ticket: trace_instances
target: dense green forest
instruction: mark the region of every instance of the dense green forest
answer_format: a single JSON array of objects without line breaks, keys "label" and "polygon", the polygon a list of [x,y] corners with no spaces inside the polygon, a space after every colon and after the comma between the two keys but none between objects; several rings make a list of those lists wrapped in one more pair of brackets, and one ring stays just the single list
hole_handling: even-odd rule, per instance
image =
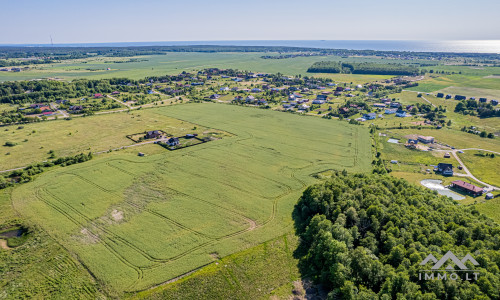
[{"label": "dense green forest", "polygon": [[316,73],[341,73],[364,74],[389,75],[414,75],[419,73],[419,69],[416,67],[411,65],[395,64],[371,63],[365,62],[361,63],[347,62],[343,62],[321,61],[314,64],[306,71]]},{"label": "dense green forest", "polygon": [[[361,174],[347,175],[345,171],[335,173],[330,180],[307,188],[295,207],[294,214],[296,229],[302,242],[296,253],[300,260],[302,276],[310,277],[327,288],[331,299],[500,299],[500,227],[491,220],[480,214],[472,207],[461,207],[451,200],[432,191],[415,186],[404,180],[382,175],[367,175]],[[478,267],[466,262],[469,269],[479,270],[478,280],[464,280],[463,276],[456,280],[419,280],[419,272],[430,269],[434,263],[420,264],[430,253],[439,260],[447,251],[452,251],[460,260],[469,253],[478,261]]]},{"label": "dense green forest", "polygon": [[[92,94],[99,93],[109,93],[115,91],[128,91],[139,92],[148,88],[136,86],[137,82],[129,79],[119,78],[92,80],[85,79],[75,80],[71,82],[47,80],[23,81],[8,82],[0,83],[0,103],[20,104],[38,102],[48,102],[59,99],[82,97],[87,97]],[[131,86],[128,85],[130,82]]]}]

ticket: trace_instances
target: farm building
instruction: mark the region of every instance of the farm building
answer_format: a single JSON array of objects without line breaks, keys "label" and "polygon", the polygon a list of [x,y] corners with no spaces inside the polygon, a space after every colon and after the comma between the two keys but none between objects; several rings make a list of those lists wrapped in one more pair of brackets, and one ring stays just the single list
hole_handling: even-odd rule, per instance
[{"label": "farm building", "polygon": [[425,144],[434,143],[434,137],[430,136],[419,136],[417,137],[418,141],[419,141]]},{"label": "farm building", "polygon": [[448,176],[452,176],[453,174],[453,166],[452,164],[444,163],[439,163],[437,167],[437,172],[441,173],[443,175]]},{"label": "farm building", "polygon": [[470,184],[460,180],[456,180],[451,183],[451,187],[452,187],[467,193],[475,197],[480,195],[483,193],[483,189],[474,185]]}]

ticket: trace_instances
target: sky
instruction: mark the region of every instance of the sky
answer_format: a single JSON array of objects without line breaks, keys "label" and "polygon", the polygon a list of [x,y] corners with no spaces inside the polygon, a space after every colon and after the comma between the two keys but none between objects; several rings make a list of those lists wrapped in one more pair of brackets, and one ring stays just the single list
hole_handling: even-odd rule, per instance
[{"label": "sky", "polygon": [[500,33],[497,14],[500,9],[500,0],[421,0],[417,1],[393,0],[352,0],[348,1],[328,0],[178,0],[144,0],[140,1],[122,0],[87,0],[83,1],[65,0],[0,0],[0,44],[49,44],[51,35],[54,43],[146,42],[151,41],[210,41],[233,40],[487,40],[491,39],[500,40]]}]

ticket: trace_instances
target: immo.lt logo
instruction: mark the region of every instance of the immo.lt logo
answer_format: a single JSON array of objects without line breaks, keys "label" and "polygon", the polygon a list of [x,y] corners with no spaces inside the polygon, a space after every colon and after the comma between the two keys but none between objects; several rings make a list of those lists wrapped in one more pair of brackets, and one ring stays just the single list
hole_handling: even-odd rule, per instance
[{"label": "immo.lt logo", "polygon": [[420,270],[419,275],[419,280],[455,280],[459,279],[466,280],[477,280],[479,276],[479,271],[470,269],[464,264],[468,261],[475,266],[480,264],[469,254],[468,254],[460,260],[455,254],[450,251],[448,251],[439,261],[430,253],[419,265],[424,266],[431,262],[435,264],[428,270]]}]

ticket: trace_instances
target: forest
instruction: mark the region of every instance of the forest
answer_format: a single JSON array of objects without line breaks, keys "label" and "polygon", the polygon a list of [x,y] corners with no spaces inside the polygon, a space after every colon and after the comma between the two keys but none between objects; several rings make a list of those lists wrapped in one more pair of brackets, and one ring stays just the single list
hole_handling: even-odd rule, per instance
[{"label": "forest", "polygon": [[363,74],[386,75],[415,75],[419,73],[419,69],[417,67],[410,65],[384,63],[371,63],[365,62],[361,63],[347,62],[320,61],[313,64],[307,71],[313,73],[340,73]]},{"label": "forest", "polygon": [[21,104],[25,103],[42,102],[44,103],[59,99],[83,97],[87,97],[92,94],[99,93],[109,93],[115,91],[123,91],[140,92],[147,88],[136,86],[137,82],[129,79],[119,78],[111,78],[113,79],[89,80],[85,79],[75,80],[71,82],[47,80],[25,81],[5,82],[0,84],[0,103]]},{"label": "forest", "polygon": [[[461,207],[453,201],[430,190],[415,186],[402,179],[382,175],[348,174],[344,171],[335,173],[328,181],[308,187],[297,203],[293,213],[296,231],[300,237],[301,243],[295,254],[300,258],[299,265],[303,276],[311,278],[328,289],[330,299],[499,299],[500,273],[500,227],[490,219],[480,214],[474,207]],[[419,271],[431,268],[432,263],[422,266],[421,262],[430,254],[439,259],[450,250],[461,259],[470,253],[480,265],[474,266],[466,261],[467,268],[479,271],[477,280],[465,280],[461,277],[456,280],[419,280]]]}]

